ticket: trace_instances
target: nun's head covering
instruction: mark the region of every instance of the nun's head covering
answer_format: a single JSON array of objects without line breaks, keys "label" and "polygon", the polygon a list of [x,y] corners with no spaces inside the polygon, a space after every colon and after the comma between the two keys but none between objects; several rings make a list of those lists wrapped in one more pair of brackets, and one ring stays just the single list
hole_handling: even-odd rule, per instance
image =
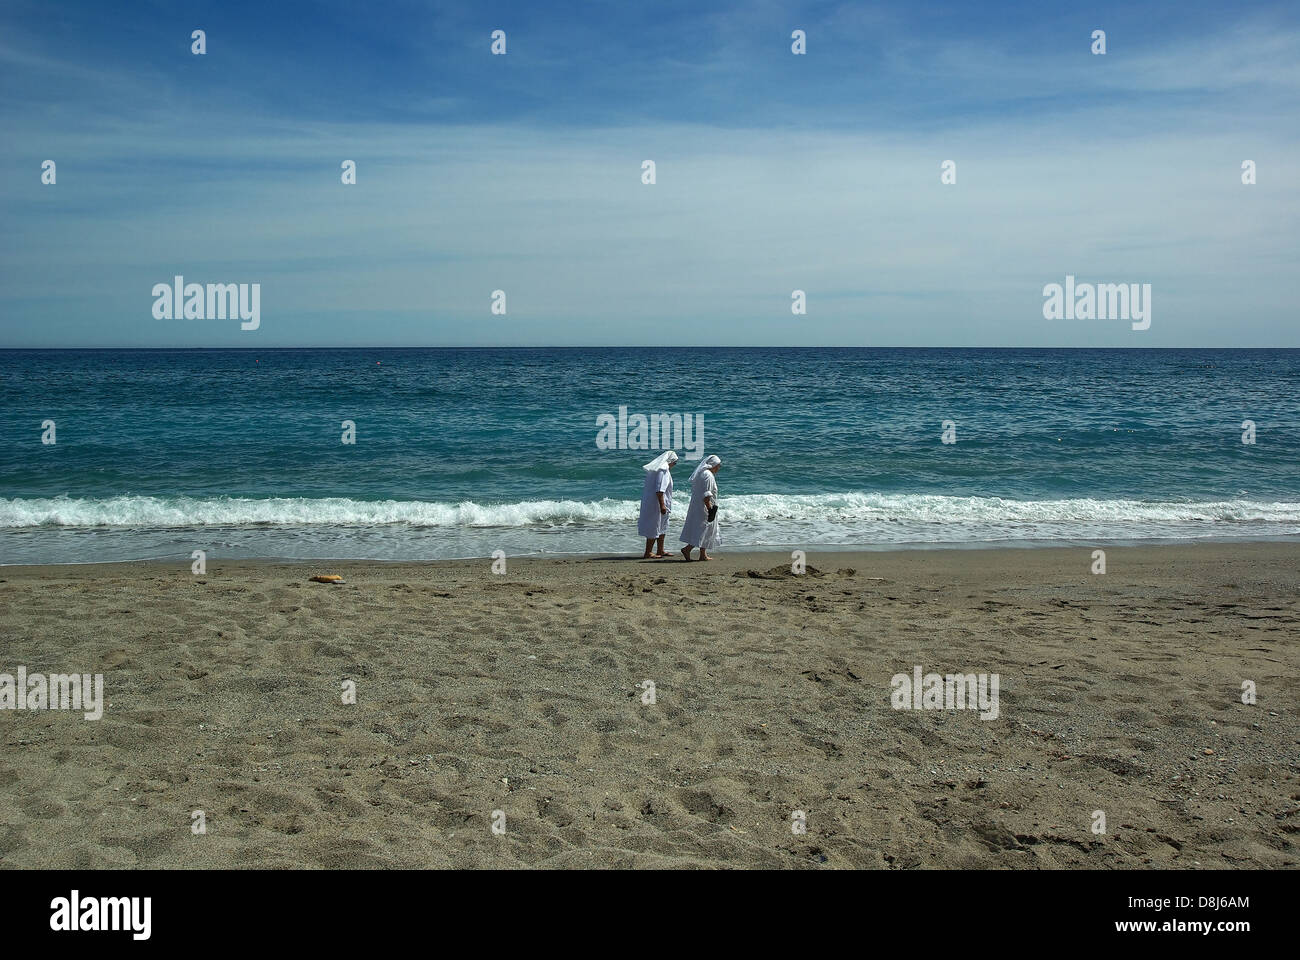
[{"label": "nun's head covering", "polygon": [[702,472],[715,466],[721,466],[721,459],[715,455],[710,455],[702,460],[697,466],[691,475],[690,480],[693,483]]},{"label": "nun's head covering", "polygon": [[678,461],[677,453],[669,449],[648,463],[643,465],[643,469],[648,472],[655,472],[669,468]]}]

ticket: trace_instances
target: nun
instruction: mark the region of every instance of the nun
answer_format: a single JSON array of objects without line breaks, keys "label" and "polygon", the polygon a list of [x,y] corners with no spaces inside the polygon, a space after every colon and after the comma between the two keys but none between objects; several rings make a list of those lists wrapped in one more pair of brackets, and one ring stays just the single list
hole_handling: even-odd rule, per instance
[{"label": "nun", "polygon": [[692,560],[691,553],[696,546],[700,549],[700,560],[711,560],[707,551],[721,543],[717,513],[717,485],[715,476],[721,465],[721,459],[715,455],[710,455],[702,460],[690,477],[691,497],[680,540],[686,546],[680,551],[687,561]]},{"label": "nun", "polygon": [[[672,502],[673,483],[670,468],[679,458],[670,449],[643,466],[645,473],[638,526],[638,533],[646,539],[643,559],[662,558],[669,556],[665,551],[664,541],[667,531]],[[658,553],[652,552],[657,539]]]}]

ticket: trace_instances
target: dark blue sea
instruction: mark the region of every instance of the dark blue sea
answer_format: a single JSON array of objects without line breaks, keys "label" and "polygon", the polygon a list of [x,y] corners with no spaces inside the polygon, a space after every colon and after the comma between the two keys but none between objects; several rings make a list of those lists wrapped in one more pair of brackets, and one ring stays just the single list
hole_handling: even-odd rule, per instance
[{"label": "dark blue sea", "polygon": [[[717,453],[724,548],[941,546],[1290,538],[1300,535],[1300,350],[1235,350],[522,348],[518,349],[90,350],[0,352],[0,563],[81,562],[187,557],[197,548],[217,557],[410,559],[640,550],[634,525],[644,463],[668,445],[684,457],[674,472],[680,499],[669,540],[680,527],[692,457]],[[636,432],[636,416],[667,424],[653,444]],[[345,420],[354,424],[354,443],[345,443]]]}]

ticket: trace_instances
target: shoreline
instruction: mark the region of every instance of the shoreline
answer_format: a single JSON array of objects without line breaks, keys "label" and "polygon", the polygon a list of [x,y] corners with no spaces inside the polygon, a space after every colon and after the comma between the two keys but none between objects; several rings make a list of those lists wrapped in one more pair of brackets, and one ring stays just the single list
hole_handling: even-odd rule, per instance
[{"label": "shoreline", "polygon": [[[1154,538],[1147,540],[1101,538],[1070,540],[1023,540],[887,543],[868,545],[818,545],[794,544],[750,545],[728,550],[728,556],[752,558],[770,557],[800,549],[807,555],[851,557],[860,554],[870,556],[885,554],[924,554],[1085,550],[1101,549],[1156,550],[1208,547],[1243,547],[1255,545],[1300,545],[1300,533],[1265,537]],[[440,564],[465,564],[491,562],[491,554],[447,558],[401,559],[331,557],[313,558],[281,557],[215,557],[209,552],[209,563],[264,565],[342,564],[419,567]],[[52,570],[89,567],[119,568],[125,566],[187,567],[193,562],[187,554],[178,554],[166,556],[115,560],[0,563],[0,571],[28,569]],[[626,555],[608,551],[595,551],[508,554],[506,559],[512,563],[601,559],[641,560],[632,547]]]},{"label": "shoreline", "polygon": [[[1106,548],[1106,574],[1092,574],[1092,548],[809,553],[802,576],[779,553],[723,553],[707,564],[601,555],[508,559],[505,574],[492,574],[490,559],[426,563],[214,561],[197,577],[188,562],[11,567],[0,570],[0,672],[103,674],[103,719],[63,710],[0,710],[0,868],[391,867],[950,868],[1297,868],[1300,714],[1293,690],[1300,668],[1300,543]],[[1000,676],[996,717],[965,709],[895,709],[893,679],[917,670]],[[343,575],[342,586],[308,582],[314,573]],[[191,833],[193,811],[205,813],[207,834]],[[791,832],[796,811],[805,813],[807,833]],[[491,830],[495,810],[507,818],[504,835]],[[1242,703],[1243,682],[1257,690],[1256,703]],[[355,704],[339,692],[355,683]]]},{"label": "shoreline", "polygon": [[[0,565],[0,583],[54,579],[71,581],[183,575],[187,579],[272,575],[281,570],[291,576],[313,572],[380,578],[397,575],[427,579],[439,574],[482,575],[494,582],[553,578],[576,579],[607,569],[656,575],[655,570],[694,571],[698,576],[731,575],[758,566],[765,570],[790,567],[790,557],[780,548],[771,550],[736,550],[717,553],[709,562],[683,561],[678,553],[664,560],[646,560],[634,553],[590,553],[508,556],[506,575],[493,575],[491,556],[421,561],[408,560],[260,558],[230,559],[208,556],[206,575],[192,574],[189,556],[172,560],[129,560],[85,563]],[[852,567],[857,573],[895,569],[919,582],[948,579],[954,583],[985,580],[984,571],[1002,570],[1008,577],[1021,572],[1026,558],[1035,558],[1031,566],[1066,574],[1061,582],[1077,583],[1080,575],[1092,580],[1093,550],[1104,549],[1113,575],[1113,558],[1121,555],[1134,570],[1154,568],[1165,574],[1177,571],[1168,564],[1179,563],[1191,574],[1201,574],[1225,565],[1295,561],[1300,574],[1300,538],[1296,539],[1261,541],[1204,541],[1129,545],[1101,542],[1078,545],[973,547],[969,546],[910,549],[805,549],[806,565],[822,569]],[[1106,576],[1095,577],[1100,586]]]}]

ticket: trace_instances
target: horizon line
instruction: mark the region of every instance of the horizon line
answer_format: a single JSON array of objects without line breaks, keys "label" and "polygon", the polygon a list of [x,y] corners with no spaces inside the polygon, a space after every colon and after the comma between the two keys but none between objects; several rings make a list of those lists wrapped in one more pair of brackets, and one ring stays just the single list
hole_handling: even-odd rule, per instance
[{"label": "horizon line", "polygon": [[1043,350],[1149,350],[1158,351],[1201,350],[1232,351],[1273,350],[1300,350],[1300,346],[1022,346],[1000,345],[801,345],[789,344],[753,345],[720,344],[708,345],[607,344],[499,345],[368,345],[279,346],[255,347],[227,346],[23,346],[0,346],[0,352],[116,351],[159,352],[239,351],[254,352],[321,350],[656,350],[686,351],[691,350]]}]

